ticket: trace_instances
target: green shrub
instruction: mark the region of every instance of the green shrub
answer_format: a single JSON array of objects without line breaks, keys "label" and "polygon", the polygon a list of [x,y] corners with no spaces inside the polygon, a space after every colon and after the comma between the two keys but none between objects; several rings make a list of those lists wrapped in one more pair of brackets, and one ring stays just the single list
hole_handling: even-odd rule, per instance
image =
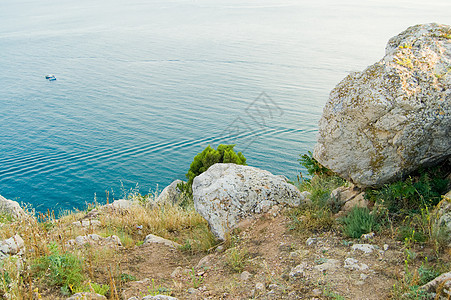
[{"label": "green shrub", "polygon": [[362,234],[368,233],[378,229],[379,227],[378,223],[375,216],[371,214],[369,209],[365,207],[364,208],[360,207],[354,207],[347,216],[343,218],[343,233],[347,236],[353,238],[360,238]]},{"label": "green shrub", "polygon": [[382,204],[386,206],[390,213],[398,215],[406,215],[410,213],[419,213],[421,208],[435,206],[441,199],[441,195],[446,192],[449,182],[445,177],[446,171],[439,168],[434,168],[426,171],[421,169],[416,176],[411,176],[404,180],[385,185],[379,189],[371,189],[366,192],[365,196],[368,200]]},{"label": "green shrub", "polygon": [[195,156],[188,172],[186,176],[188,180],[185,185],[179,185],[179,188],[183,191],[187,192],[188,194],[192,194],[192,184],[195,177],[201,174],[207,170],[211,166],[217,163],[233,163],[241,165],[246,165],[246,159],[241,152],[236,153],[233,149],[235,145],[227,145],[221,144],[215,149],[209,145],[200,153]]},{"label": "green shrub", "polygon": [[320,164],[313,156],[311,151],[308,151],[308,154],[306,154],[300,155],[300,159],[298,160],[302,166],[306,168],[309,175],[313,176],[314,175],[326,175],[330,176],[334,174],[332,171],[325,167]]},{"label": "green shrub", "polygon": [[32,267],[37,271],[37,276],[44,276],[50,285],[60,286],[63,292],[64,291],[72,293],[80,287],[85,279],[83,272],[82,263],[74,254],[67,252],[61,253],[58,247],[55,243],[49,245],[51,255],[40,257]]},{"label": "green shrub", "polygon": [[248,253],[246,249],[240,249],[236,247],[227,250],[226,263],[226,265],[234,272],[235,272],[239,273],[243,271],[248,257]]}]

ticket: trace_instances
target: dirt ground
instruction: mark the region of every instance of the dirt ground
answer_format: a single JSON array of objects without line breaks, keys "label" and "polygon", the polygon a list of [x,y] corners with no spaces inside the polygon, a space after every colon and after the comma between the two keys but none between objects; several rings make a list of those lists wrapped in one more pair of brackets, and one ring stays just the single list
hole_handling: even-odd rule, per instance
[{"label": "dirt ground", "polygon": [[[327,232],[309,236],[289,231],[289,218],[282,213],[274,217],[267,215],[255,220],[245,222],[227,250],[218,251],[221,247],[206,255],[194,255],[160,244],[136,247],[123,253],[121,260],[121,271],[136,277],[137,281],[128,282],[121,287],[121,297],[126,300],[133,296],[140,298],[146,295],[163,293],[182,299],[388,299],[393,286],[404,273],[404,251],[402,243],[386,237],[376,235],[368,240],[347,240],[337,232]],[[428,249],[423,249],[419,256],[427,256]],[[372,252],[366,253],[354,247]],[[235,262],[235,270],[231,265]],[[367,244],[362,247],[357,244]]]}]

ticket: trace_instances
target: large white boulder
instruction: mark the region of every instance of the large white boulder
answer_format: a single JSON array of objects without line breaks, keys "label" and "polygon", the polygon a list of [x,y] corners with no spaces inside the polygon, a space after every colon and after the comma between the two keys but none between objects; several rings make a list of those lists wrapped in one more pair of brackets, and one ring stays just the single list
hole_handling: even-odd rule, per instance
[{"label": "large white boulder", "polygon": [[233,164],[218,164],[212,166],[206,171],[194,179],[193,186],[193,195],[195,210],[207,220],[214,235],[220,240],[224,240],[227,233],[237,225],[239,221],[255,214],[265,212],[272,206],[278,204],[286,204],[292,206],[298,206],[304,198],[295,186],[287,182],[286,178],[282,176],[276,176],[267,171],[253,167]]},{"label": "large white boulder", "polygon": [[319,138],[314,150],[314,157],[323,165],[361,187],[377,186],[402,177],[422,166],[434,164],[451,158],[451,25],[426,24],[413,26],[389,40],[384,58],[361,72],[350,74],[332,90],[319,124]]}]

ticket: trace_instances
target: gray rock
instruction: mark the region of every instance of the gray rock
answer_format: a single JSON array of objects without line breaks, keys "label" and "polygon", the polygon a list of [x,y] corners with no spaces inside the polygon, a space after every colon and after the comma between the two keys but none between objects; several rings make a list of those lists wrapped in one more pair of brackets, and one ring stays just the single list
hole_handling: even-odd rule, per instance
[{"label": "gray rock", "polygon": [[363,271],[368,269],[368,265],[361,263],[359,264],[357,259],[351,258],[346,258],[344,262],[344,268],[351,270]]},{"label": "gray rock", "polygon": [[421,288],[427,291],[435,294],[437,290],[437,287],[442,286],[440,297],[440,298],[437,299],[450,299],[451,295],[451,272],[447,272],[442,274],[431,281],[422,286]]},{"label": "gray rock", "polygon": [[199,291],[197,289],[190,287],[192,288],[190,288],[186,291],[190,294],[197,294]]},{"label": "gray rock", "polygon": [[102,207],[104,209],[105,209],[126,210],[131,208],[133,206],[138,205],[136,202],[136,201],[124,199],[118,199],[120,200],[115,200],[113,203],[107,204]]},{"label": "gray rock", "polygon": [[0,253],[2,257],[9,255],[11,255],[20,254],[21,252],[25,247],[24,241],[23,240],[20,235],[17,234],[12,237],[8,239],[1,241],[0,242]]},{"label": "gray rock", "polygon": [[206,171],[194,179],[193,186],[193,198],[196,211],[207,220],[214,235],[220,240],[224,240],[227,234],[231,229],[235,228],[240,221],[254,214],[266,212],[273,206],[279,204],[284,204],[297,207],[304,198],[296,187],[279,176],[276,176],[267,171],[252,167],[233,164],[215,164]]},{"label": "gray rock", "polygon": [[356,251],[357,250],[364,252],[366,254],[372,253],[375,249],[375,247],[373,245],[369,244],[355,244],[351,246],[352,250]]},{"label": "gray rock", "polygon": [[196,269],[207,268],[211,267],[213,265],[215,256],[216,255],[210,254],[203,257],[203,258],[199,260],[198,264],[196,265]]},{"label": "gray rock", "polygon": [[120,239],[120,238],[115,235],[110,236],[106,238],[104,238],[96,234],[87,234],[89,235],[79,236],[66,242],[67,246],[82,246],[86,244],[105,246],[116,247],[121,247],[122,245]]},{"label": "gray rock", "polygon": [[173,297],[165,295],[158,295],[152,296],[148,295],[150,296],[146,296],[141,299],[144,300],[178,300],[178,298]]},{"label": "gray rock", "polygon": [[81,293],[77,293],[66,299],[67,300],[99,300],[108,299],[104,296],[99,294],[94,293],[82,292]]},{"label": "gray rock", "polygon": [[307,267],[307,264],[304,262],[302,262],[302,263],[298,265],[293,268],[292,269],[289,274],[290,277],[304,277],[305,275],[305,271]]},{"label": "gray rock", "polygon": [[317,238],[309,237],[306,241],[306,245],[309,246],[310,246],[317,243]]},{"label": "gray rock", "polygon": [[319,265],[314,266],[313,268],[318,271],[322,272],[327,271],[334,271],[340,267],[340,261],[335,259],[327,259],[325,262]]},{"label": "gray rock", "polygon": [[248,281],[252,276],[252,274],[247,271],[243,271],[240,275],[240,279],[243,281]]},{"label": "gray rock", "polygon": [[370,240],[374,238],[375,234],[374,232],[369,232],[371,233],[363,234],[362,233],[361,239],[366,240]]},{"label": "gray rock", "polygon": [[76,221],[72,223],[74,226],[81,227],[97,227],[101,226],[101,222],[97,220],[85,219],[83,220]]},{"label": "gray rock", "polygon": [[260,282],[257,282],[255,286],[255,289],[258,291],[265,291],[266,289],[264,284]]},{"label": "gray rock", "polygon": [[22,217],[26,215],[25,211],[21,208],[18,202],[11,200],[7,199],[0,195],[0,213],[8,215],[14,218],[18,218]]},{"label": "gray rock", "polygon": [[176,248],[181,247],[181,245],[177,243],[152,234],[148,234],[150,235],[147,235],[144,241],[143,246],[155,243],[158,244],[162,244],[168,246],[172,248]]},{"label": "gray rock", "polygon": [[350,74],[332,90],[329,100],[324,109],[319,125],[319,135],[313,156],[323,165],[361,187],[378,186],[402,177],[422,166],[436,164],[451,157],[451,76],[448,71],[451,61],[451,39],[444,37],[451,27],[446,25],[426,24],[413,26],[388,41],[384,58],[361,72]]},{"label": "gray rock", "polygon": [[170,276],[173,278],[174,278],[178,277],[182,275],[183,269],[181,266],[178,266],[178,267],[174,269],[174,270],[171,274]]},{"label": "gray rock", "polygon": [[451,191],[448,192],[448,193],[443,196],[443,199],[437,206],[434,210],[434,213],[436,221],[434,222],[433,227],[434,232],[439,232],[440,230],[444,230],[447,234],[448,238],[449,236],[448,242],[451,242]]},{"label": "gray rock", "polygon": [[169,185],[163,189],[163,190],[156,199],[154,203],[161,204],[165,203],[176,204],[179,200],[179,198],[181,194],[181,192],[177,187],[178,184],[185,183],[181,180],[175,180]]}]

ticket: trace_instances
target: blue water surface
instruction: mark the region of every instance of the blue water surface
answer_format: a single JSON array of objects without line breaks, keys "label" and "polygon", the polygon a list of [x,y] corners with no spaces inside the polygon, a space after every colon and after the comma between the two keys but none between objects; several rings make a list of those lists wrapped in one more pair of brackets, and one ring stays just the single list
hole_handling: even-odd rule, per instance
[{"label": "blue water surface", "polygon": [[[123,197],[124,191],[139,186],[141,194],[163,187],[178,178],[183,179],[193,157],[209,144],[232,143],[248,157],[248,164],[294,179],[302,170],[297,160],[299,155],[313,149],[316,137],[318,121],[331,89],[350,72],[360,70],[382,58],[387,40],[411,25],[430,22],[451,23],[451,6],[449,0],[416,1],[384,1],[206,0],[123,1],[115,0],[62,0],[58,1],[24,0],[1,0],[0,9],[0,194],[7,198],[30,204],[39,211],[82,208],[96,197],[97,201],[104,202],[108,190],[110,199]],[[52,82],[45,79],[46,74],[55,74],[57,80]]]}]

